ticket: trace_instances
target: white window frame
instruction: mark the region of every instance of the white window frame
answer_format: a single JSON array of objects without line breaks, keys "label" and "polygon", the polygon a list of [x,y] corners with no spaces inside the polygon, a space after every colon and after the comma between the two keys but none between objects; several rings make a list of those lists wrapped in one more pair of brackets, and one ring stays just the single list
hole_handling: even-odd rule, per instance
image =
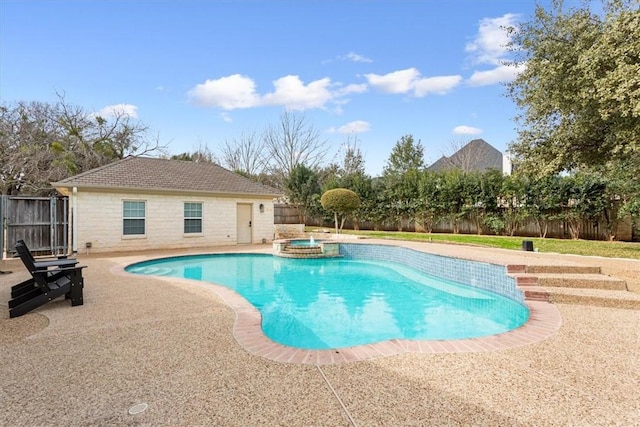
[{"label": "white window frame", "polygon": [[[146,216],[147,208],[146,210],[147,200],[122,200],[122,236],[125,238],[135,238],[146,237],[147,225]],[[127,220],[135,220],[137,221],[142,220],[143,227],[144,231],[143,233],[126,233],[126,227],[125,225]],[[142,204],[143,208],[143,216],[127,216],[126,207],[127,203],[135,203]]]},{"label": "white window frame", "polygon": [[[184,201],[183,204],[183,234],[186,236],[197,236],[203,234],[203,221],[204,213],[203,215],[204,206],[203,202],[195,201]],[[200,216],[188,216],[186,210],[187,212],[187,205],[200,205]],[[200,221],[200,231],[187,231],[187,221]]]}]

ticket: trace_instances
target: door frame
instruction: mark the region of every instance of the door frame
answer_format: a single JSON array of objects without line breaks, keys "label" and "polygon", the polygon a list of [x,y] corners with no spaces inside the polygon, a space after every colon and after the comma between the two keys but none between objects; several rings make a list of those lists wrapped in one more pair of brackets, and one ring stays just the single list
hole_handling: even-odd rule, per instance
[{"label": "door frame", "polygon": [[[236,226],[237,230],[237,244],[253,244],[253,203],[244,203],[238,202],[237,205]],[[241,213],[248,213],[249,226],[241,229],[241,221],[247,220],[243,217],[241,217]],[[241,237],[245,237],[243,231],[246,232],[248,228],[248,241],[241,240]],[[246,211],[242,212],[242,209],[246,209]]]}]

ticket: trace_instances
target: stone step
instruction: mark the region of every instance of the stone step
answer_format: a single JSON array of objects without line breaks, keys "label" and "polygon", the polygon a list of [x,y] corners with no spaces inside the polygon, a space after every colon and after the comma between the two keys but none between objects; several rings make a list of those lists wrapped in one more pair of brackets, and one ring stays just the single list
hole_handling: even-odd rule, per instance
[{"label": "stone step", "polygon": [[595,306],[613,308],[640,310],[640,295],[629,291],[613,290],[584,289],[566,288],[556,288],[550,287],[545,289],[549,292],[549,300],[551,303],[564,304],[571,304]]},{"label": "stone step", "polygon": [[321,253],[323,252],[317,253],[293,253],[281,252],[276,254],[277,256],[285,258],[296,258],[300,259],[321,258],[334,258],[341,257],[340,255],[336,255]]},{"label": "stone step", "polygon": [[322,254],[323,252],[322,248],[318,246],[309,247],[307,246],[285,246],[282,252],[292,254]]}]

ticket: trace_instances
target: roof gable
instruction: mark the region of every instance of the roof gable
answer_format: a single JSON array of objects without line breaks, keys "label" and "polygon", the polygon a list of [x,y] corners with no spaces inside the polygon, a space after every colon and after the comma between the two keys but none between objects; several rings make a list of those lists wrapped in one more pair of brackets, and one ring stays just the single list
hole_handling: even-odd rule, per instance
[{"label": "roof gable", "polygon": [[426,169],[437,172],[452,169],[461,169],[467,171],[485,171],[491,169],[496,169],[501,171],[504,168],[502,164],[503,156],[501,152],[482,139],[474,139],[461,148],[449,157],[443,156]]},{"label": "roof gable", "polygon": [[63,187],[127,189],[165,191],[190,192],[201,192],[221,194],[239,194],[271,196],[276,197],[282,193],[272,187],[256,183],[247,178],[212,163],[198,162],[129,156],[123,159],[98,168],[87,171],[51,184],[57,188]]}]

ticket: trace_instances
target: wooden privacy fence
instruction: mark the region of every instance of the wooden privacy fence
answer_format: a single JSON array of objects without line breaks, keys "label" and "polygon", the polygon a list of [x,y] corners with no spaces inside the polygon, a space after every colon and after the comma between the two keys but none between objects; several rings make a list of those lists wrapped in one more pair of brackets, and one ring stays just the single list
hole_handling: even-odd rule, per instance
[{"label": "wooden privacy fence", "polygon": [[[357,229],[366,230],[395,231],[425,231],[420,225],[407,219],[402,219],[400,224],[396,221],[387,221],[376,223],[369,221],[358,221]],[[599,221],[584,220],[581,224],[580,238],[588,240],[607,240],[607,235],[605,227],[606,221],[603,219]],[[294,205],[278,204],[275,207],[275,224],[296,224],[300,222],[297,209]],[[618,221],[615,236],[616,240],[631,241],[640,241],[640,235],[633,226],[632,219],[628,217]],[[549,221],[546,237],[553,238],[571,238],[568,223],[560,220]],[[529,237],[537,237],[539,233],[538,226],[534,218],[527,218],[515,229],[514,236]],[[457,221],[459,234],[477,234],[477,228],[475,222],[465,217]],[[439,233],[454,233],[453,223],[446,219],[440,219],[433,227],[432,231]],[[326,221],[320,216],[313,217],[306,217],[304,223],[309,226],[333,228],[333,221]],[[345,223],[345,229],[354,229],[354,222],[349,218]],[[490,229],[483,227],[482,234],[493,234]]]},{"label": "wooden privacy fence", "polygon": [[68,198],[62,197],[19,197],[2,195],[0,199],[0,230],[2,234],[0,238],[0,258],[12,257],[16,241],[22,239],[33,252],[38,255],[56,255],[69,253],[70,235],[68,216]]}]

